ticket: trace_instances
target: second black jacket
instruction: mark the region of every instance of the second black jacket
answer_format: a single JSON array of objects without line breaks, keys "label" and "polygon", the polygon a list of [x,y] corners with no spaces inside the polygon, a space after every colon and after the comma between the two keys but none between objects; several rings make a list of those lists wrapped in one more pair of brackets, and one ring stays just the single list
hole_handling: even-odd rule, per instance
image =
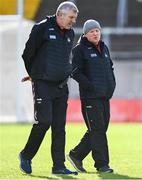
[{"label": "second black jacket", "polygon": [[116,84],[113,69],[113,64],[110,57],[109,51],[107,47],[104,42],[101,41],[100,44],[101,54],[97,49],[97,48],[84,37],[82,37],[79,43],[80,44],[77,44],[73,50],[73,78],[79,83],[80,93],[80,97],[83,98],[106,98],[108,99],[112,97],[115,87]]}]

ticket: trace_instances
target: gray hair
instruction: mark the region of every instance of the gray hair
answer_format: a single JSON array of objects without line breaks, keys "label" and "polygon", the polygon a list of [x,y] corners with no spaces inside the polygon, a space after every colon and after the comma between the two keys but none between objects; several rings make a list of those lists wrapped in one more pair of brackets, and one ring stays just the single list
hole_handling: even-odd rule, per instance
[{"label": "gray hair", "polygon": [[80,12],[79,11],[76,5],[72,2],[66,1],[67,2],[62,2],[58,7],[56,11],[56,15],[59,15],[61,13],[66,13],[71,10],[76,13]]}]

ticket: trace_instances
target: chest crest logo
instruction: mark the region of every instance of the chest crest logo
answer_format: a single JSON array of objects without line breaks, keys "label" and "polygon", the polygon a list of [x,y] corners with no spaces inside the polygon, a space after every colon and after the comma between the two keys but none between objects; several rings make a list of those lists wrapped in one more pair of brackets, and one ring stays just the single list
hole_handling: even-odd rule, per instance
[{"label": "chest crest logo", "polygon": [[107,59],[108,56],[105,52],[105,56]]},{"label": "chest crest logo", "polygon": [[94,58],[92,57],[97,57],[97,54],[95,53],[90,54],[91,57]]},{"label": "chest crest logo", "polygon": [[50,37],[49,35],[50,39],[56,39],[56,35],[50,35]]}]

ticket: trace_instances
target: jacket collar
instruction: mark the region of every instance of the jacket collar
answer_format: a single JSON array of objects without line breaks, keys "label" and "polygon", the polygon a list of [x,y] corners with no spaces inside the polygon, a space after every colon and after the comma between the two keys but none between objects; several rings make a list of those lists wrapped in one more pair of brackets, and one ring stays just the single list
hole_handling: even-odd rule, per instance
[{"label": "jacket collar", "polygon": [[[79,40],[78,43],[79,44],[85,45],[85,46],[89,47],[93,47],[94,49],[95,45],[87,40],[87,38],[82,35]],[[101,47],[105,46],[104,45],[104,43],[101,39],[100,42],[99,42]]]}]

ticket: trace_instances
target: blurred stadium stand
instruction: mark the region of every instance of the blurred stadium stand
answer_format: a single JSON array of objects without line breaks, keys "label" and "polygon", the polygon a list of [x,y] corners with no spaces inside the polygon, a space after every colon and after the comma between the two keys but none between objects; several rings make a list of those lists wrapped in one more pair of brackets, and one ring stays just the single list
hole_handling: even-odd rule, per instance
[{"label": "blurred stadium stand", "polygon": [[[41,0],[24,0],[24,17],[28,19],[34,19],[35,15],[37,12],[40,6]],[[17,0],[0,0],[0,15],[7,15],[16,14],[17,8]]]},{"label": "blurred stadium stand", "polygon": [[[75,44],[82,32],[82,26],[85,20],[93,18],[101,22],[103,30],[103,37],[110,48],[112,57],[113,58],[117,83],[117,87],[114,96],[114,100],[130,100],[123,106],[126,111],[126,107],[131,104],[135,112],[133,114],[139,113],[138,119],[142,120],[142,103],[133,101],[134,100],[142,101],[142,24],[142,0],[99,0],[75,0],[80,12],[75,28],[76,32]],[[14,20],[4,20],[4,16],[1,15],[9,15],[17,13],[17,4],[18,0],[0,0],[0,122],[5,121],[10,117],[11,119],[15,120],[15,116],[20,117],[21,121],[27,120],[31,120],[31,118],[33,111],[31,87],[29,82],[24,83],[20,83],[20,79],[26,74],[21,57],[24,46],[34,22],[38,22],[46,17],[46,15],[54,14],[57,7],[62,0],[25,0],[23,12],[24,19]],[[73,99],[78,98],[78,86],[76,82],[72,80],[69,81],[70,93],[70,97]],[[115,115],[118,103],[120,107],[120,102],[113,101],[113,117],[117,118]],[[121,117],[125,117],[126,121],[132,119],[127,117],[128,113]],[[78,117],[76,113],[73,117]],[[137,112],[138,108],[140,112]]]}]

